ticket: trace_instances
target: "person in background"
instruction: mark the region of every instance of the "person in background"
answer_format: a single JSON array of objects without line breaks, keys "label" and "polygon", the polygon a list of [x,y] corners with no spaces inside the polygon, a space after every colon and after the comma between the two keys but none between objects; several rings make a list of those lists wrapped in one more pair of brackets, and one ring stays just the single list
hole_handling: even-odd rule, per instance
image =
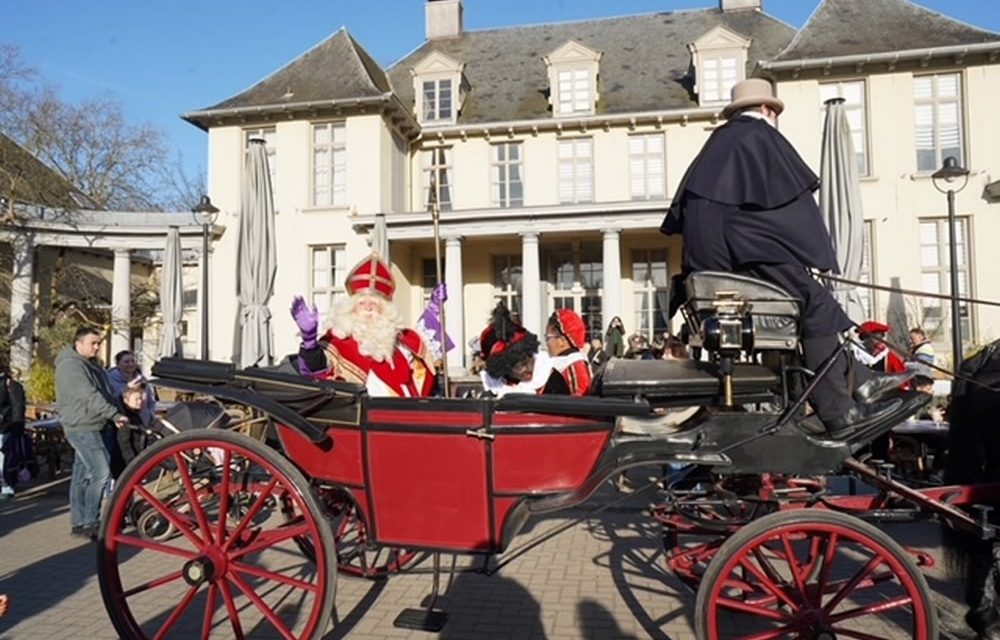
[{"label": "person in background", "polygon": [[0,355],[0,500],[6,501],[14,497],[16,489],[17,473],[8,474],[5,462],[5,453],[8,448],[8,444],[15,438],[21,437],[24,432],[26,405],[24,389],[20,382],[16,380],[9,370],[6,360]]},{"label": "person in background", "polygon": [[625,329],[622,321],[619,316],[615,316],[611,320],[605,334],[605,350],[608,358],[620,358],[624,356],[626,348],[625,339]]},{"label": "person in background", "polygon": [[590,365],[592,373],[598,372],[608,360],[608,355],[605,350],[602,338],[598,335],[593,337],[590,342],[590,348],[587,354],[588,361]]},{"label": "person in background", "polygon": [[[919,368],[926,371],[930,371],[931,366],[935,364],[936,356],[935,349],[924,331],[920,327],[916,327],[910,330],[909,335],[910,344],[911,348],[910,353],[911,359],[920,366]],[[957,370],[957,363],[955,367]]]},{"label": "person in background", "polygon": [[581,317],[575,311],[568,309],[559,309],[552,313],[547,322],[545,340],[552,372],[543,390],[545,394],[584,396],[589,393],[592,380],[592,376],[589,364],[582,350],[586,343],[586,327]]},{"label": "person in background", "polygon": [[627,359],[644,360],[656,359],[648,340],[644,335],[637,333],[631,335],[628,339],[629,348],[625,353],[623,357]]},{"label": "person in background", "polygon": [[91,327],[82,327],[75,332],[73,344],[62,350],[56,357],[56,405],[66,439],[73,448],[75,455],[69,494],[71,527],[71,534],[96,541],[101,509],[101,502],[110,480],[110,456],[101,434],[109,424],[114,428],[127,428],[128,418],[122,413],[106,373],[97,360],[103,340],[100,332]]},{"label": "person in background", "polygon": [[[115,366],[108,370],[107,375],[122,413],[128,417],[131,428],[104,431],[105,443],[109,450],[112,479],[117,479],[127,464],[141,449],[142,429],[150,426],[155,419],[156,397],[139,367],[137,358],[133,352],[124,349],[114,356]],[[126,393],[130,396],[131,402],[124,401]]]},{"label": "person in background", "polygon": [[891,329],[889,325],[877,321],[869,320],[860,324],[856,330],[862,346],[853,345],[853,353],[856,360],[874,371],[891,374],[896,374],[906,371],[905,363],[885,342],[886,336]]}]

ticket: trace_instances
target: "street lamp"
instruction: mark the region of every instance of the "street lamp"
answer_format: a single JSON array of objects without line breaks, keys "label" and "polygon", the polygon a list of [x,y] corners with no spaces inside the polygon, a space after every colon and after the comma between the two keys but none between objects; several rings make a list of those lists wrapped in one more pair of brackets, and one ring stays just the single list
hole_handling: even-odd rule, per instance
[{"label": "street lamp", "polygon": [[192,210],[202,227],[202,250],[201,254],[202,286],[201,331],[201,360],[209,360],[209,353],[208,349],[209,343],[208,337],[209,333],[208,318],[209,262],[209,236],[211,227],[217,218],[220,210],[212,204],[209,196],[203,195],[200,201]]},{"label": "street lamp", "polygon": [[[963,189],[968,182],[969,170],[961,166],[955,156],[949,156],[944,159],[942,167],[931,176],[934,186],[938,191],[947,195],[949,230],[950,273],[952,332],[953,371],[957,371],[962,359],[962,341],[960,319],[957,249],[957,229],[955,213],[955,194]],[[962,182],[956,187],[956,183],[960,178]]]}]

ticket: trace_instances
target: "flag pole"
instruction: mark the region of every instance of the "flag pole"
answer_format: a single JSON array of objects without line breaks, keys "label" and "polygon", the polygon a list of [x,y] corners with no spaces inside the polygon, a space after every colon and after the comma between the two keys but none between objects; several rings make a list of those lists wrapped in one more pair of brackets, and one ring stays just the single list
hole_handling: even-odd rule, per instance
[{"label": "flag pole", "polygon": [[[432,214],[435,256],[436,282],[440,286],[444,281],[442,275],[442,265],[440,245],[440,209],[436,171],[430,171],[430,185],[428,197],[428,205]],[[442,299],[440,306],[439,314],[440,320],[439,335],[438,337],[441,351],[443,392],[444,397],[450,397],[450,388],[448,372],[447,357],[445,309],[445,304]]]}]

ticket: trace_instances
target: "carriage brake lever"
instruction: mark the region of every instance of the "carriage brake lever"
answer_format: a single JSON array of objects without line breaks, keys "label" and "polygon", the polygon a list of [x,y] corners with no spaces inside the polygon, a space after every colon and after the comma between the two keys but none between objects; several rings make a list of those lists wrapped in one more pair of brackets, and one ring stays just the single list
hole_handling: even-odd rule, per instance
[{"label": "carriage brake lever", "polygon": [[495,440],[495,433],[491,432],[485,427],[478,429],[466,429],[466,435],[482,439]]}]

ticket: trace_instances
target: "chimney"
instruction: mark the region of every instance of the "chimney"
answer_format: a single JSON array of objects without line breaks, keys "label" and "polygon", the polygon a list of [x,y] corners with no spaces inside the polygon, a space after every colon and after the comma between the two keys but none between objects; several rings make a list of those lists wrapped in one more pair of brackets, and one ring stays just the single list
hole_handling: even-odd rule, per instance
[{"label": "chimney", "polygon": [[428,40],[455,37],[461,35],[463,28],[463,9],[462,0],[427,0],[425,7],[426,27],[426,36]]},{"label": "chimney", "polygon": [[760,11],[762,10],[762,0],[719,0],[720,10],[723,12],[730,12],[750,9]]}]

